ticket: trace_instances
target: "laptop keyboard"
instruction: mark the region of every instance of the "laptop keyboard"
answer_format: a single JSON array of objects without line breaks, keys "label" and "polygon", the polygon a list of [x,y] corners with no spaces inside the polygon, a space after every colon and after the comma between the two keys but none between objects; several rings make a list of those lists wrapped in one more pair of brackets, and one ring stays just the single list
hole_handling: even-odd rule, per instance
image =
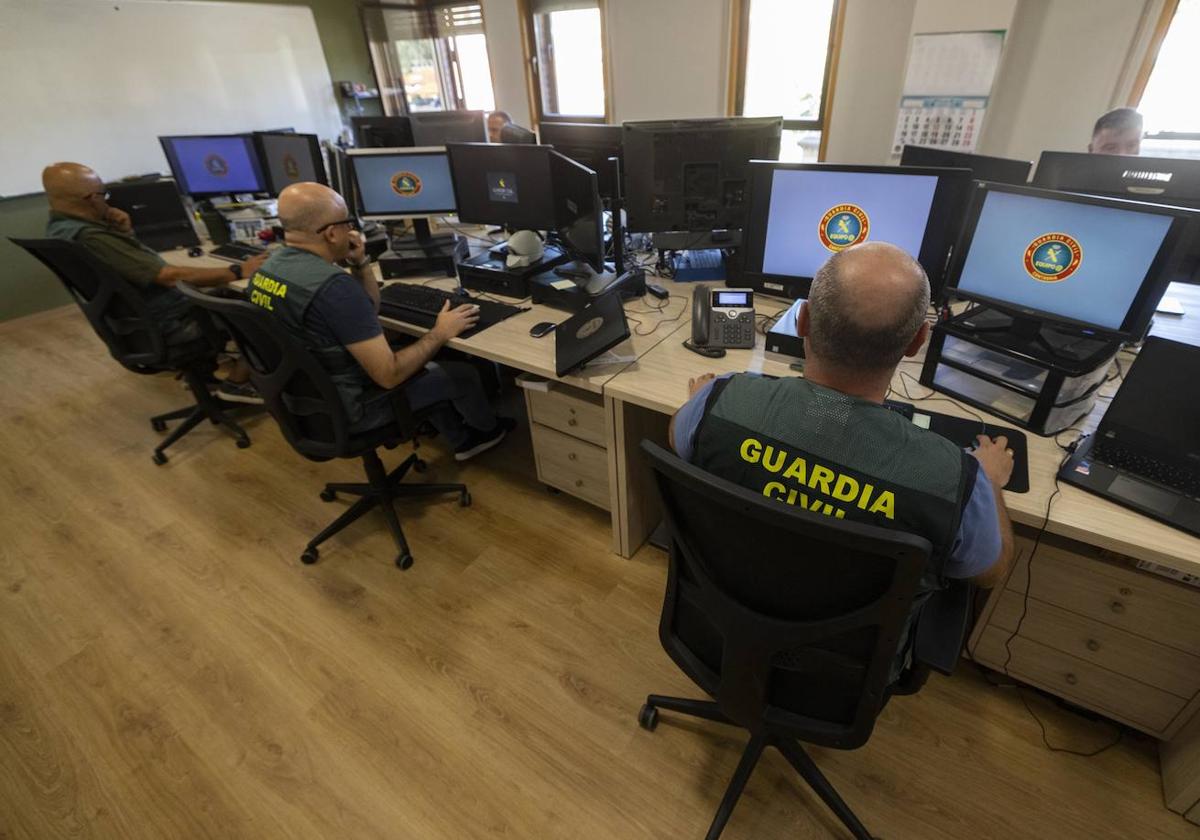
[{"label": "laptop keyboard", "polygon": [[1200,472],[1177,464],[1166,462],[1106,441],[1098,440],[1092,452],[1095,458],[1119,470],[1162,484],[1190,497],[1200,497]]}]

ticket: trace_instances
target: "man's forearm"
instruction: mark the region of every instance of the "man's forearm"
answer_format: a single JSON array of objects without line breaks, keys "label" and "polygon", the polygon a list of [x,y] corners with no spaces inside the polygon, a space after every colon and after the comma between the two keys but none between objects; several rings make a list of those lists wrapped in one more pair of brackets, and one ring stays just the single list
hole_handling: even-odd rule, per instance
[{"label": "man's forearm", "polygon": [[431,330],[415,342],[397,351],[394,356],[394,387],[406,381],[422,369],[439,351],[446,342]]},{"label": "man's forearm", "polygon": [[209,268],[174,266],[164,266],[159,273],[156,280],[160,285],[171,286],[178,282],[186,282],[192,285],[204,287],[222,285],[229,283],[235,279],[228,268]]}]

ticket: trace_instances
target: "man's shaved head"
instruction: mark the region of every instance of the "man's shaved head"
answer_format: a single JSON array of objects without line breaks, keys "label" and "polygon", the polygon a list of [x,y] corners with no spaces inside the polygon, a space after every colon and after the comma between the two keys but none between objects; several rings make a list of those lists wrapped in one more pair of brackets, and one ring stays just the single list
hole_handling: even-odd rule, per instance
[{"label": "man's shaved head", "polygon": [[326,186],[313,182],[303,182],[287,186],[280,194],[278,200],[278,213],[281,224],[287,233],[313,234],[324,225],[346,219],[348,214],[345,202],[338,193]]},{"label": "man's shaved head", "polygon": [[58,211],[87,218],[103,218],[108,206],[101,200],[95,202],[93,198],[104,191],[104,182],[96,172],[84,165],[72,162],[58,162],[45,167],[42,173],[42,184],[51,208]]},{"label": "man's shaved head", "polygon": [[837,252],[816,272],[808,299],[810,352],[824,363],[844,369],[873,373],[893,369],[904,355],[923,324],[930,301],[930,287],[924,270],[916,260],[900,248],[886,242],[869,242]]}]

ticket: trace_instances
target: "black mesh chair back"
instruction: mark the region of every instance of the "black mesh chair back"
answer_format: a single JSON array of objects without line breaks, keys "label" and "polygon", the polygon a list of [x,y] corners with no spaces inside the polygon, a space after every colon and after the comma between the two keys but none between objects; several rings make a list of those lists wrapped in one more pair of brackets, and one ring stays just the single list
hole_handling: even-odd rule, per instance
[{"label": "black mesh chair back", "polygon": [[358,456],[357,444],[350,432],[350,422],[334,382],[312,353],[266,310],[243,299],[208,294],[181,283],[181,289],[195,304],[208,312],[218,324],[231,334],[249,366],[251,381],[262,397],[269,412],[278,423],[286,439],[301,455],[316,460]]},{"label": "black mesh chair back", "polygon": [[777,502],[708,473],[649,442],[642,442],[659,489],[672,542],[667,590],[660,625],[661,643],[679,667],[713,698],[726,718],[752,732],[847,749],[865,744],[888,694],[890,673],[932,545],[919,536],[834,518]]},{"label": "black mesh chair back", "polygon": [[167,344],[161,324],[148,312],[145,302],[134,289],[100,262],[83,246],[75,242],[56,239],[15,239],[11,242],[24,249],[50,269],[59,279],[83,312],[96,333],[106,345],[112,357],[128,369],[140,372],[169,368]]}]

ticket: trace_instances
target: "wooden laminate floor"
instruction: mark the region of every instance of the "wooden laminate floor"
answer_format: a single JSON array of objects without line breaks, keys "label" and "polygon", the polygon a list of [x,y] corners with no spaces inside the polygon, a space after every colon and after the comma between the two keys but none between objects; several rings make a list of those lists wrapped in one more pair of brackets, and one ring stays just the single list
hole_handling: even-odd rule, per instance
[{"label": "wooden laminate floor", "polygon": [[[316,567],[298,564],[302,544],[342,507],[316,498],[324,480],[357,480],[355,463],[312,464],[294,455],[267,417],[248,423],[254,446],[244,451],[207,423],[177,446],[163,468],[151,464],[149,415],[185,404],[177,382],[129,374],[113,362],[76,312],[69,310],[0,329],[0,827],[0,838],[418,838],[424,840],[475,838],[701,838],[744,744],[735,730],[665,715],[655,734],[640,731],[634,718],[646,692],[695,694],[657,644],[656,625],[665,573],[664,556],[649,548],[629,562],[610,553],[607,515],[564,496],[550,496],[534,479],[526,424],[511,443],[463,469],[431,447],[431,477],[468,481],[475,506],[462,511],[454,499],[409,505],[402,512],[417,565],[399,572],[384,524],[374,514],[326,546]],[[1095,759],[1049,753],[1012,689],[992,688],[966,663],[952,679],[935,677],[921,695],[892,702],[867,747],[848,753],[813,748],[815,759],[871,829],[882,838],[1185,838],[1197,831],[1162,806],[1155,745],[1135,736]],[[729,840],[844,837],[837,824],[773,751],[755,773],[725,835]],[[1086,749],[1106,741],[1110,730],[1035,699],[1053,742]]]}]

